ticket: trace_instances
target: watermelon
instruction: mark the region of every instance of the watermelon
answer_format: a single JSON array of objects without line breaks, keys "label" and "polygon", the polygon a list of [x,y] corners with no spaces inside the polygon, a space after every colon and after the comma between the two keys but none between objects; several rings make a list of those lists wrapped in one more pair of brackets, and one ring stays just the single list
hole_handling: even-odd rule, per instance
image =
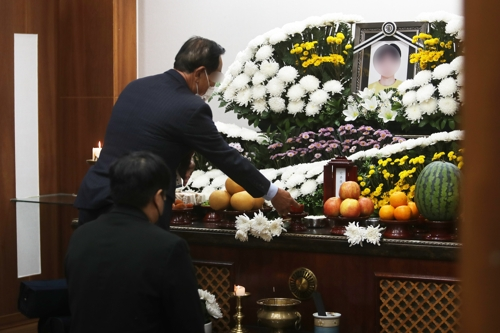
[{"label": "watermelon", "polygon": [[458,213],[459,201],[460,181],[461,173],[457,166],[451,163],[439,161],[436,161],[429,164],[425,167],[417,178],[415,192],[415,202],[419,212],[428,220],[439,221],[450,221],[455,219]]}]

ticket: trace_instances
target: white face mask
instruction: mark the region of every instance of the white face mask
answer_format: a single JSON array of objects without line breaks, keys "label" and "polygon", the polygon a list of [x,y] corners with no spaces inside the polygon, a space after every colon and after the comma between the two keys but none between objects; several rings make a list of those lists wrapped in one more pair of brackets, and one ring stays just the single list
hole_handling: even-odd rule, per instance
[{"label": "white face mask", "polygon": [[205,71],[206,76],[208,87],[208,88],[204,95],[199,95],[198,92],[198,84],[196,84],[197,91],[197,95],[201,97],[199,98],[202,98],[202,100],[207,101],[211,98],[215,89],[215,87],[210,86],[210,83],[206,70]]}]

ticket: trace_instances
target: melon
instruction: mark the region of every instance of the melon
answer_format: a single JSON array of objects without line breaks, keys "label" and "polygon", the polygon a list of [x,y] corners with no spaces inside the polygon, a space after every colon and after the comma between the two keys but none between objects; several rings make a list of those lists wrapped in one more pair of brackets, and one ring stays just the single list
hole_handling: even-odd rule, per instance
[{"label": "melon", "polygon": [[217,190],[213,192],[212,192],[209,198],[209,204],[212,209],[216,211],[221,210],[228,208],[230,202],[231,196],[226,190]]},{"label": "melon", "polygon": [[230,178],[227,178],[226,182],[225,183],[225,187],[228,193],[232,195],[239,192],[245,191],[245,189]]},{"label": "melon", "polygon": [[253,208],[255,199],[246,191],[242,191],[242,192],[235,193],[235,194],[231,196],[231,201],[230,199],[231,206],[234,210],[239,211],[251,210]]},{"label": "melon", "polygon": [[449,162],[435,161],[426,166],[419,175],[416,182],[415,195],[414,201],[420,214],[429,220],[436,221],[449,221],[453,220],[457,217],[459,204],[460,181],[461,173],[457,166]]},{"label": "melon", "polygon": [[254,201],[253,209],[261,209],[263,206],[264,202],[264,198],[260,197],[261,198],[255,198]]}]

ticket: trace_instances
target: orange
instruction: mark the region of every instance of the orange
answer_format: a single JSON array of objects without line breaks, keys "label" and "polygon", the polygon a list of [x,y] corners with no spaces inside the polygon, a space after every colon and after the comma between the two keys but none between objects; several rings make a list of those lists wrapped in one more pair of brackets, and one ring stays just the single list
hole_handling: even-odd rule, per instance
[{"label": "orange", "polygon": [[396,220],[401,221],[405,221],[410,220],[412,212],[411,208],[409,206],[403,205],[404,206],[399,206],[395,208],[394,212],[394,216]]},{"label": "orange", "polygon": [[417,207],[415,203],[416,202],[408,202],[408,207],[410,207],[412,213],[411,214],[411,218],[413,219],[417,219],[419,215],[419,212]]},{"label": "orange", "polygon": [[225,190],[217,190],[213,192],[212,193],[209,198],[209,204],[212,209],[217,211],[226,209],[229,205],[231,197],[231,195]]},{"label": "orange", "polygon": [[390,220],[394,219],[394,212],[395,208],[390,205],[385,205],[381,207],[379,211],[379,217],[382,219],[386,220]]},{"label": "orange", "polygon": [[226,191],[231,195],[232,195],[239,192],[245,191],[245,189],[241,186],[228,177],[225,183],[225,185]]},{"label": "orange", "polygon": [[403,205],[407,205],[408,201],[406,194],[403,192],[394,192],[390,197],[390,205],[394,207],[395,208]]}]

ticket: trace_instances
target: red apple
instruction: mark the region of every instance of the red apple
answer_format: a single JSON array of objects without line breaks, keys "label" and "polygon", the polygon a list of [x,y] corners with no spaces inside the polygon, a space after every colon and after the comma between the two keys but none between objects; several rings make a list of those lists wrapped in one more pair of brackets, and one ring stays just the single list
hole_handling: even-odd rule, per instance
[{"label": "red apple", "polygon": [[358,183],[353,181],[347,181],[343,183],[342,183],[339,190],[339,195],[342,200],[349,198],[357,200],[360,196],[360,187]]},{"label": "red apple", "polygon": [[298,214],[303,213],[304,209],[304,204],[300,204],[299,202],[299,206],[297,206],[291,205],[290,208],[290,213],[294,214]]},{"label": "red apple", "polygon": [[337,217],[340,213],[340,207],[342,200],[338,197],[331,197],[324,203],[323,212],[324,210],[324,215],[328,217]]},{"label": "red apple", "polygon": [[340,213],[343,217],[354,218],[359,217],[361,213],[361,207],[358,201],[359,200],[348,198],[344,200],[343,200],[340,206]]},{"label": "red apple", "polygon": [[364,197],[360,197],[358,200],[359,203],[361,208],[361,216],[370,216],[374,211],[374,205],[371,199]]}]

